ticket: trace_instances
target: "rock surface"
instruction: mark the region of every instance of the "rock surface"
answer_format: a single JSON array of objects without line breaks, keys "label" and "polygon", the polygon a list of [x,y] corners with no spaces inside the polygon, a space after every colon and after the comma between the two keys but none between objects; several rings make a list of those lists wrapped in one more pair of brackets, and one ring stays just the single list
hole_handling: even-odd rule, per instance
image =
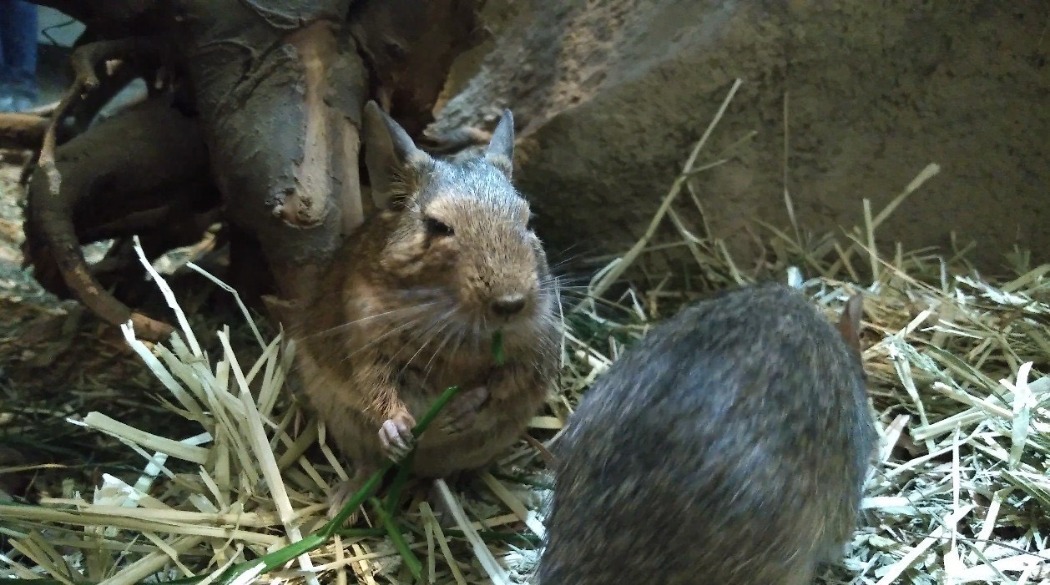
[{"label": "rock surface", "polygon": [[[558,2],[490,0],[488,8],[494,35],[482,53],[467,55],[446,92],[451,96],[438,115],[437,130],[493,120],[501,107],[512,106],[519,125],[518,165],[522,188],[533,199],[539,229],[553,256],[619,252],[638,237],[737,77],[744,82],[700,157],[700,164],[729,155],[730,162],[697,176],[693,183],[715,237],[726,238],[737,253],[747,253],[752,239],[742,228],[756,218],[780,227],[789,226],[784,200],[785,124],[788,150],[786,181],[800,224],[817,232],[862,224],[864,197],[878,213],[931,161],[943,170],[910,197],[877,232],[882,245],[901,241],[907,249],[934,244],[948,250],[952,231],[961,245],[976,241],[973,259],[985,270],[999,270],[1014,243],[1033,250],[1033,261],[1050,261],[1050,230],[1041,229],[1050,219],[1050,207],[1043,204],[1050,189],[1050,35],[1050,3],[965,0],[950,3],[901,1],[844,3],[806,1],[615,0]],[[682,211],[693,227],[701,224],[692,203]],[[756,135],[729,151],[725,150],[752,131]]]}]

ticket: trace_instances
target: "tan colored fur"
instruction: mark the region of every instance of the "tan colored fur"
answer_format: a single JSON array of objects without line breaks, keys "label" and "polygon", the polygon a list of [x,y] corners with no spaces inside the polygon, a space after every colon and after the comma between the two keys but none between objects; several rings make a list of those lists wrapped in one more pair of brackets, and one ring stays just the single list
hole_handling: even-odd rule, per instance
[{"label": "tan colored fur", "polygon": [[[378,433],[384,421],[406,416],[417,421],[448,386],[460,385],[459,409],[455,400],[420,439],[412,469],[418,476],[439,477],[488,464],[521,437],[529,419],[539,411],[557,371],[559,334],[554,311],[555,295],[542,246],[526,225],[530,209],[498,167],[479,158],[468,164],[412,161],[416,171],[398,181],[404,202],[376,214],[348,239],[322,282],[316,283],[316,294],[289,326],[290,336],[297,341],[297,358],[303,392],[326,426],[328,436],[352,461],[357,482],[375,470],[385,457]],[[493,298],[520,293],[528,297],[526,308],[513,318],[501,319],[488,311]],[[497,366],[491,352],[491,333],[499,324],[503,333],[505,365]],[[433,237],[422,222],[424,217],[435,218],[455,229],[455,236]],[[470,408],[480,386],[488,390],[488,399],[477,409]]]}]

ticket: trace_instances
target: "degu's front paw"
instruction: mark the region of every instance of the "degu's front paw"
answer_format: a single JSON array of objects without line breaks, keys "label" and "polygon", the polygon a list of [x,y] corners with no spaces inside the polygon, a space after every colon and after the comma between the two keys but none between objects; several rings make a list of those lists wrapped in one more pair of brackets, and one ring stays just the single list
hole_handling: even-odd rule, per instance
[{"label": "degu's front paw", "polygon": [[441,428],[444,432],[453,433],[462,431],[473,426],[480,409],[488,399],[489,395],[487,387],[480,386],[458,393],[447,405],[442,415],[442,421]]},{"label": "degu's front paw", "polygon": [[383,422],[379,431],[379,439],[386,456],[395,461],[401,461],[411,450],[415,440],[411,432],[416,423],[410,413],[403,412]]}]

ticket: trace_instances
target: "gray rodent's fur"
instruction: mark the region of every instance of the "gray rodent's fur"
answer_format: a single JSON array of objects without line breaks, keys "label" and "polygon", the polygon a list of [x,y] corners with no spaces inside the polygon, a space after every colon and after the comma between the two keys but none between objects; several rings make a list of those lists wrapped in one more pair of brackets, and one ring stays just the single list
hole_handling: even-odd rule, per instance
[{"label": "gray rodent's fur", "polygon": [[867,406],[864,372],[857,348],[861,297],[850,300],[838,330],[800,293],[781,285],[758,285],[734,290],[692,305],[654,329],[612,365],[585,394],[556,447],[556,488],[547,525],[547,542],[537,572],[540,585],[582,585],[618,583],[677,584],[802,584],[812,582],[819,563],[836,560],[854,530],[865,477],[878,439]]}]

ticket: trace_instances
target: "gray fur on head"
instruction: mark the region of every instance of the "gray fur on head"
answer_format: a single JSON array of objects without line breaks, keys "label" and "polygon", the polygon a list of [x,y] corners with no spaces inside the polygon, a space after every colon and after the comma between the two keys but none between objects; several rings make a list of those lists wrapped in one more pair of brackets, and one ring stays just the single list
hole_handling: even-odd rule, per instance
[{"label": "gray fur on head", "polygon": [[[377,209],[388,209],[396,203],[393,199],[402,190],[397,185],[399,178],[419,173],[434,166],[435,159],[415,145],[409,134],[371,99],[364,108],[362,139],[365,145],[365,159],[371,185],[372,199]],[[512,110],[505,109],[484,152],[484,160],[500,171],[508,181],[512,178],[515,133]]]}]

